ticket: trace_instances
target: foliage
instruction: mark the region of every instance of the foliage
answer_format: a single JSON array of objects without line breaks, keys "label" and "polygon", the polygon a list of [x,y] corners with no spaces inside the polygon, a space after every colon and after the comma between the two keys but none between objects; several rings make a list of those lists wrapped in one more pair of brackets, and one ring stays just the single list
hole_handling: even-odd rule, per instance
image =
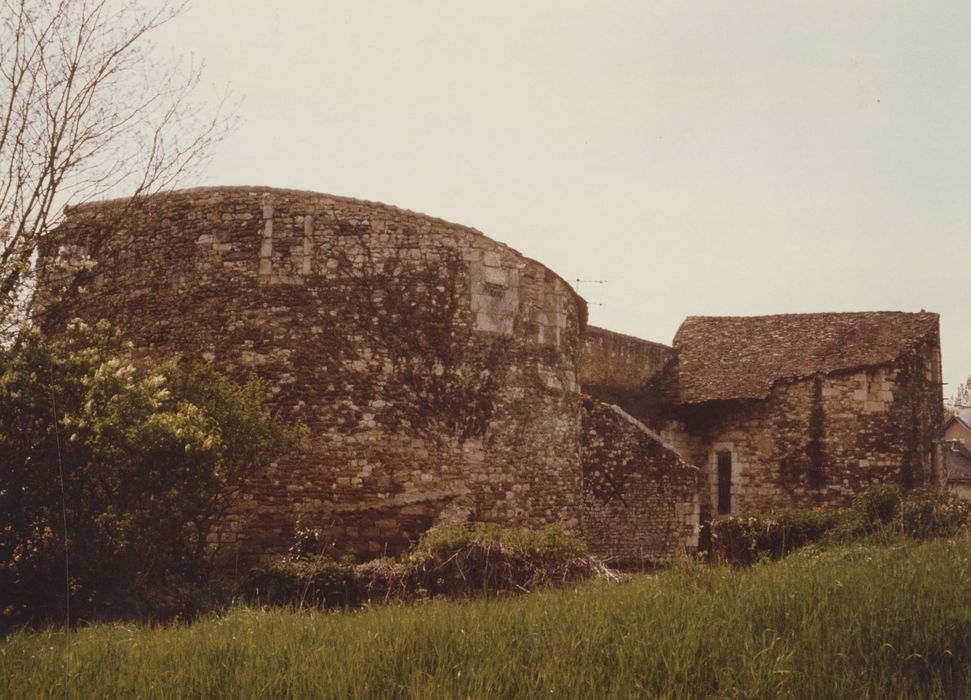
[{"label": "foliage", "polygon": [[140,366],[128,345],[104,323],[92,330],[79,323],[63,339],[51,343],[32,331],[21,334],[14,346],[0,353],[0,621],[35,621],[57,615],[65,609],[65,546],[69,555],[71,603],[75,616],[145,613],[163,614],[183,608],[192,584],[203,575],[209,528],[247,477],[275,459],[298,438],[263,411],[264,388],[257,380],[238,388],[207,368],[184,372],[171,362],[153,367]]},{"label": "foliage", "polygon": [[542,559],[552,564],[560,564],[585,554],[585,547],[581,540],[568,536],[560,525],[551,525],[539,530],[509,528],[483,523],[472,523],[435,528],[424,534],[407,555],[408,560],[418,562],[441,561],[468,547],[479,545],[493,547],[509,555],[529,559]]},{"label": "foliage", "polygon": [[955,535],[963,528],[971,524],[971,503],[952,494],[945,494],[930,488],[920,488],[907,493],[901,501],[899,516],[903,533],[920,540],[935,537],[950,537]]},{"label": "foliage", "polygon": [[717,561],[748,565],[764,559],[777,559],[794,550],[816,542],[831,545],[866,540],[876,543],[892,541],[900,536],[922,539],[954,536],[963,528],[971,525],[971,504],[954,495],[927,487],[904,491],[893,485],[877,484],[855,495],[851,507],[846,509],[803,509],[793,508],[716,521],[711,524],[713,558]]},{"label": "foliage", "polygon": [[879,484],[870,487],[854,496],[852,504],[853,509],[859,512],[865,522],[876,528],[891,523],[899,512],[901,497],[900,491],[896,486],[889,484]]},{"label": "foliage", "polygon": [[824,508],[809,509],[787,508],[760,514],[754,514],[737,518],[729,518],[712,523],[712,547],[714,560],[746,565],[765,558],[778,559],[793,550],[819,540],[838,523],[840,515],[837,510]]},{"label": "foliage", "polygon": [[354,567],[350,563],[339,562],[319,554],[295,558],[281,557],[251,571],[245,589],[249,599],[263,604],[276,605],[284,604],[314,607],[348,606],[357,602],[359,593]]},{"label": "foliage", "polygon": [[249,600],[261,604],[317,607],[348,606],[357,603],[359,595],[357,578],[353,564],[349,561],[337,562],[322,553],[325,548],[318,529],[297,527],[294,542],[286,556],[276,558],[250,571],[243,585],[243,594]]},{"label": "foliage", "polygon": [[823,551],[809,547],[780,562],[744,570],[689,564],[658,575],[632,577],[620,585],[596,581],[496,600],[430,601],[417,606],[387,605],[349,613],[320,614],[279,610],[236,609],[227,615],[166,627],[98,624],[73,632],[68,646],[62,631],[18,632],[0,642],[0,697],[70,697],[217,698],[264,697],[368,698],[955,698],[971,696],[971,542],[938,541],[877,548],[858,545]]}]

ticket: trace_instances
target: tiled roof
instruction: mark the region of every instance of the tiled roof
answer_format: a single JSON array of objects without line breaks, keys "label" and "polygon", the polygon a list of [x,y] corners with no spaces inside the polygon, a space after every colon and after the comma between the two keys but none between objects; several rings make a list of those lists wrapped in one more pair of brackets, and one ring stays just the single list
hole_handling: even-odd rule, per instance
[{"label": "tiled roof", "polygon": [[945,421],[944,425],[944,429],[947,430],[952,423],[957,423],[965,428],[969,431],[971,431],[971,425],[966,421],[959,415],[953,414]]},{"label": "tiled roof", "polygon": [[716,400],[764,398],[778,381],[890,363],[931,333],[936,341],[939,318],[935,313],[875,312],[797,314],[744,317],[688,317],[677,332],[673,344],[678,354],[676,377],[678,401],[684,405]]},{"label": "tiled roof", "polygon": [[958,441],[949,441],[944,444],[944,453],[945,471],[948,481],[971,481],[971,451],[962,443]]}]

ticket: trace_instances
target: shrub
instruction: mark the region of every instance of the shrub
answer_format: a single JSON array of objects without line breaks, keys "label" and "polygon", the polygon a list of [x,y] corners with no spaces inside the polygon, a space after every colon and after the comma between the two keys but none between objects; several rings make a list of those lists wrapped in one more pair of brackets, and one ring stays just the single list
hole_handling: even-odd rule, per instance
[{"label": "shrub", "polygon": [[826,545],[837,544],[843,544],[857,541],[873,533],[873,527],[870,520],[859,510],[852,508],[840,510],[834,527],[827,532],[821,541]]},{"label": "shrub", "polygon": [[711,557],[713,563],[728,563],[744,566],[753,564],[758,556],[758,530],[762,527],[762,523],[756,518],[746,518],[730,517],[725,519],[714,521],[710,523]]},{"label": "shrub", "polygon": [[920,488],[907,493],[903,498],[900,505],[900,513],[901,529],[905,535],[919,539],[954,536],[964,526],[971,523],[971,504],[952,494],[945,493],[929,488]]},{"label": "shrub", "polygon": [[792,550],[818,541],[831,529],[836,525],[838,518],[837,511],[825,508],[809,509],[789,508],[771,512],[768,517],[779,524],[782,536],[780,544],[775,550],[778,556]]},{"label": "shrub", "polygon": [[929,487],[903,493],[894,485],[874,485],[854,496],[851,509],[804,509],[792,508],[711,522],[712,559],[739,565],[749,565],[761,559],[777,559],[795,549],[818,542],[828,545],[867,540],[874,544],[887,543],[902,535],[919,539],[952,536],[971,523],[971,503]]},{"label": "shrub", "polygon": [[251,572],[245,585],[245,595],[251,601],[273,605],[290,604],[318,607],[347,606],[356,603],[358,599],[357,583],[354,568],[351,564],[337,562],[323,555],[310,555],[297,558],[283,557],[274,560],[264,567],[258,567]]},{"label": "shrub", "polygon": [[471,546],[488,546],[499,549],[508,555],[543,561],[552,564],[561,564],[586,553],[586,546],[581,540],[568,536],[560,525],[551,525],[539,530],[508,528],[482,523],[474,523],[435,528],[423,534],[417,543],[408,551],[406,558],[411,561],[422,561],[448,559],[456,553]]},{"label": "shrub", "polygon": [[896,517],[899,511],[901,498],[900,490],[895,486],[890,484],[877,484],[869,487],[865,490],[855,495],[852,502],[852,507],[862,515],[867,523],[874,528],[879,528],[892,522]]},{"label": "shrub", "polygon": [[256,380],[239,388],[208,369],[182,370],[173,361],[152,367],[137,362],[131,346],[105,324],[93,329],[77,324],[58,341],[47,341],[35,332],[22,333],[11,348],[0,349],[0,625],[62,617],[65,606],[65,548],[70,562],[71,609],[75,616],[166,616],[186,609],[205,575],[208,531],[236,491],[254,471],[270,463],[295,442],[298,435],[263,412],[264,387]]},{"label": "shrub", "polygon": [[839,519],[839,512],[831,509],[810,509],[788,508],[769,512],[716,521],[711,524],[713,559],[738,565],[749,565],[761,559],[778,559],[794,549],[819,541],[830,530],[835,527]]}]

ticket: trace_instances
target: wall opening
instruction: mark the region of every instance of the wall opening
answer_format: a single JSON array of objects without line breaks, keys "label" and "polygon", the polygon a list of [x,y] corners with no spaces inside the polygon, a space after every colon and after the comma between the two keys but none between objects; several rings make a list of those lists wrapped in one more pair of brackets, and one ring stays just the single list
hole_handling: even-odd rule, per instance
[{"label": "wall opening", "polygon": [[732,454],[730,451],[719,451],[716,456],[717,502],[717,511],[719,515],[726,515],[732,513],[732,506],[731,502]]}]

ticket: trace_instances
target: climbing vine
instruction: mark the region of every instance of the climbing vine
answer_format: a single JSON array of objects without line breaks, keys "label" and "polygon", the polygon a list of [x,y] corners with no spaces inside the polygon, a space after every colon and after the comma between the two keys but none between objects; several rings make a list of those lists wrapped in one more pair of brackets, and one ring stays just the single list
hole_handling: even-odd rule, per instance
[{"label": "climbing vine", "polygon": [[806,448],[806,453],[809,461],[807,477],[811,488],[820,489],[826,483],[825,464],[825,411],[823,403],[822,389],[823,381],[820,376],[815,376],[813,384],[813,396],[808,425],[808,432],[809,438]]}]

